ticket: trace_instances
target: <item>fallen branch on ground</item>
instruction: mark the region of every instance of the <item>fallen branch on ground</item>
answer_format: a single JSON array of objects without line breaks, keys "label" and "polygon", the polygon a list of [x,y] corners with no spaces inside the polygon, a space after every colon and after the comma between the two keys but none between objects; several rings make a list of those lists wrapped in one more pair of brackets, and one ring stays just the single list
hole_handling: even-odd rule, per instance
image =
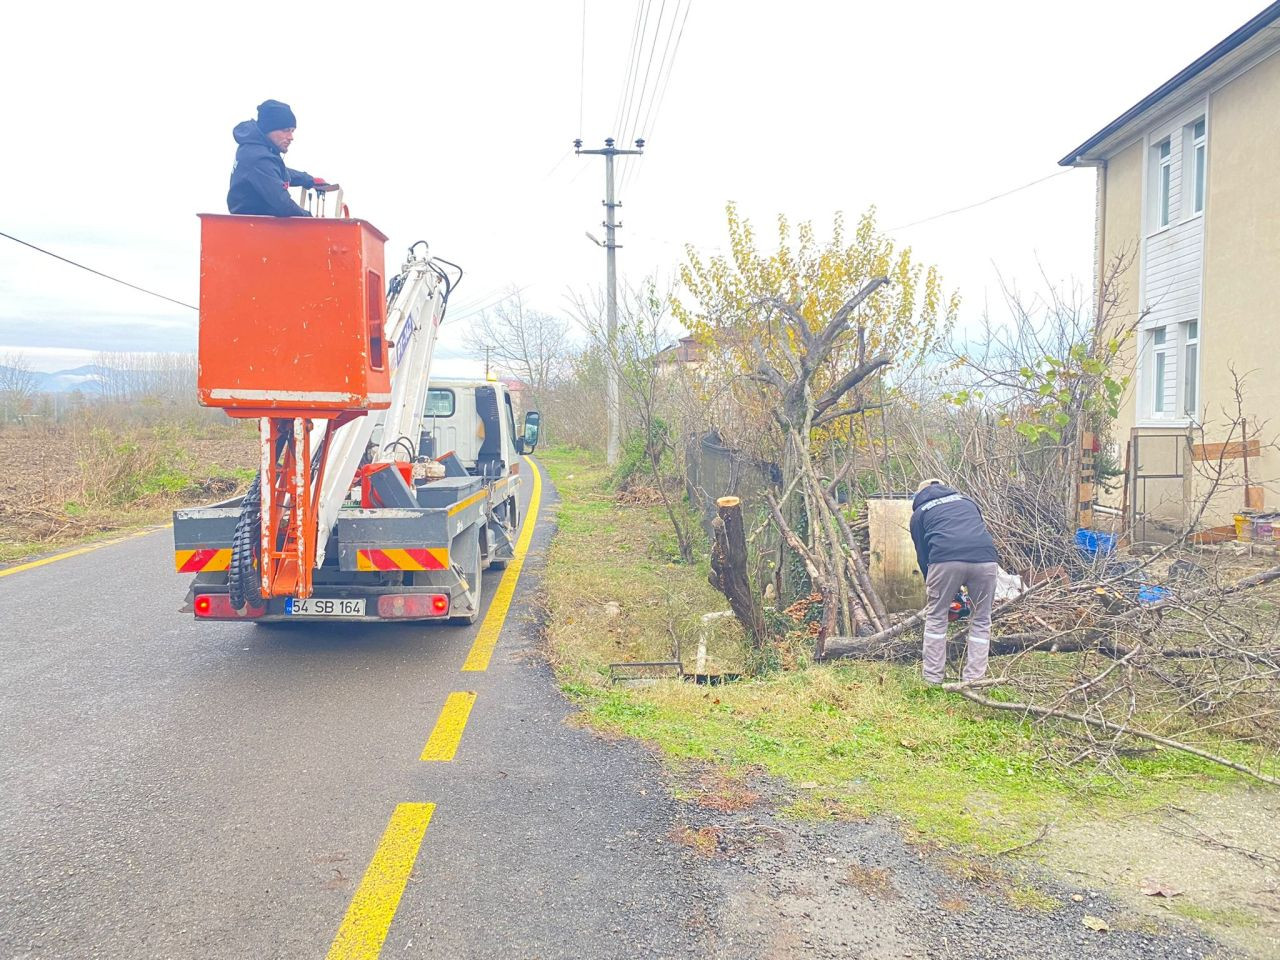
[{"label": "fallen branch on ground", "polygon": [[944,685],[944,689],[950,688],[972,701],[988,708],[1013,712],[1039,717],[1063,719],[1121,735],[1126,735],[1143,739],[1183,752],[1231,769],[1274,786],[1280,786],[1280,779],[1261,772],[1226,758],[1173,739],[1161,736],[1138,728],[1115,723],[1103,719],[1085,716],[1071,712],[1023,703],[997,701],[974,692],[971,685]]}]

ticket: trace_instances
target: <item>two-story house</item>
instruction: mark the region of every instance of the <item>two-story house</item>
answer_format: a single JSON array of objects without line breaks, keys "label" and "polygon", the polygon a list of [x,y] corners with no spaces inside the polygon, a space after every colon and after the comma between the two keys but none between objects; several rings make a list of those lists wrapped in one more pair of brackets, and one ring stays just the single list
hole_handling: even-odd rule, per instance
[{"label": "two-story house", "polygon": [[[1201,525],[1221,523],[1245,506],[1280,510],[1280,454],[1269,448],[1280,429],[1280,106],[1280,1],[1267,8],[1060,159],[1061,165],[1096,169],[1095,287],[1100,288],[1117,258],[1126,259],[1130,267],[1110,287],[1116,324],[1136,328],[1125,359],[1131,368],[1131,380],[1114,433],[1117,459],[1127,462],[1126,500],[1135,514],[1176,523],[1193,517],[1199,501],[1211,503]],[[1243,377],[1243,427],[1238,421],[1233,371]]]}]

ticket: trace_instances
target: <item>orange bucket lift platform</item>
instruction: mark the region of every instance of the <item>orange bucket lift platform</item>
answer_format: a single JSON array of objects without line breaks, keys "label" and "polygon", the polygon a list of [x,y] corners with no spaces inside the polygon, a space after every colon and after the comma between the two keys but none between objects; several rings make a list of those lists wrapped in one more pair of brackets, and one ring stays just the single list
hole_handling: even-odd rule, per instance
[{"label": "orange bucket lift platform", "polygon": [[[310,597],[318,536],[318,497],[329,443],[338,427],[373,410],[387,410],[391,401],[390,367],[385,340],[384,234],[359,219],[287,218],[201,214],[198,393],[201,405],[223,408],[231,417],[260,419],[261,454],[261,535],[259,559],[263,597]],[[316,449],[312,450],[312,428],[317,421],[328,421]]]}]

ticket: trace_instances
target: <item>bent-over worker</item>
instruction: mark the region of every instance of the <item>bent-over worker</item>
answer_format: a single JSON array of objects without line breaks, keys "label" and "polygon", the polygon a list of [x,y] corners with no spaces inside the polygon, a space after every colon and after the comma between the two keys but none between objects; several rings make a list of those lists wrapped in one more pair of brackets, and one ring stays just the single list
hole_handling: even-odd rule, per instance
[{"label": "bent-over worker", "polygon": [[338,184],[328,184],[323,179],[286,167],[283,158],[294,138],[296,118],[288,104],[268,99],[257,107],[257,120],[247,120],[236,125],[232,133],[238,145],[227,200],[229,212],[233,214],[260,215],[283,217],[308,216],[312,215],[292,199],[288,192],[289,186],[299,186],[325,192],[338,189]]},{"label": "bent-over worker", "polygon": [[978,507],[974,501],[936,479],[921,482],[914,500],[910,528],[920,570],[925,575],[927,600],[923,642],[923,675],[927,683],[938,684],[943,681],[946,664],[948,616],[953,597],[963,587],[967,588],[971,608],[966,659],[962,677],[963,681],[977,681],[986,674],[991,628],[991,610],[997,582],[998,558],[995,546]]}]

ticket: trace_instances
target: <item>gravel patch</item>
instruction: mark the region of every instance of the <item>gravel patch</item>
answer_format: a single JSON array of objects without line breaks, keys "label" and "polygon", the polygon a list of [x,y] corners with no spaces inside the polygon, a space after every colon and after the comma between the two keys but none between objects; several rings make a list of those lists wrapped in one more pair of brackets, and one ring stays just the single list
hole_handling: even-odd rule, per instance
[{"label": "gravel patch", "polygon": [[[716,924],[723,956],[850,958],[893,960],[900,958],[1024,958],[1028,960],[1074,960],[1081,957],[1122,960],[1195,960],[1241,956],[1188,924],[1159,921],[1097,890],[1069,885],[1038,868],[1008,859],[997,864],[907,842],[901,830],[888,820],[794,822],[768,812],[781,797],[769,797],[753,809],[724,813],[689,804],[677,838],[705,863],[722,896]],[[1086,926],[1086,918],[1100,918],[1109,929],[1097,932]],[[753,783],[752,788],[767,795],[770,789]]]}]

